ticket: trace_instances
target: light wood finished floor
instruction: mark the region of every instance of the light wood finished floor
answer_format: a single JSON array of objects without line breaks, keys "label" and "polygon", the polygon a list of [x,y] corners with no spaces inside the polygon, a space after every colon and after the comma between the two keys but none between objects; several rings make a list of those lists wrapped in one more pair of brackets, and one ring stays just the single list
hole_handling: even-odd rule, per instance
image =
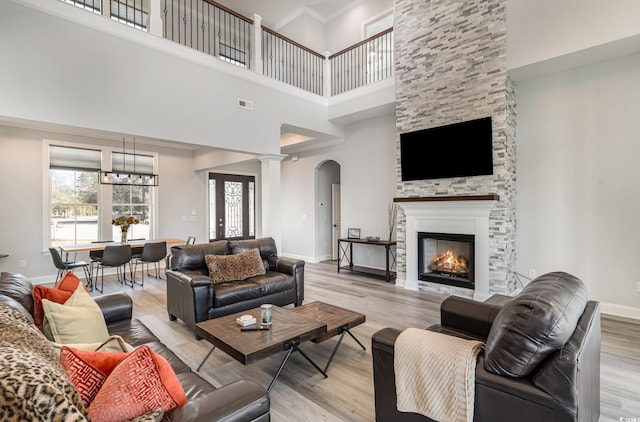
[{"label": "light wood finished floor", "polygon": [[[305,270],[305,302],[322,301],[366,314],[367,321],[351,331],[368,348],[365,352],[347,335],[328,371],[329,378],[325,379],[301,356],[294,353],[271,392],[271,413],[273,422],[296,421],[374,421],[372,362],[370,347],[372,334],[383,327],[426,327],[439,321],[439,304],[445,297],[440,295],[406,290],[380,280],[343,271],[338,275],[335,262],[307,264]],[[640,418],[640,322],[603,316],[602,322],[601,397],[601,421],[608,422],[619,421],[623,418]],[[134,300],[134,317],[139,318],[166,344],[194,370],[211,347],[205,340],[196,341],[192,332],[180,321],[169,321],[166,311],[165,281],[147,277],[144,286],[127,287],[120,285],[112,278],[105,277],[105,293],[123,290],[128,292]],[[217,387],[241,378],[251,379],[265,386],[269,384],[284,355],[277,355],[246,367],[229,357],[222,351],[216,350],[199,373]],[[321,344],[306,343],[300,347],[323,368],[337,340],[337,337]]]}]

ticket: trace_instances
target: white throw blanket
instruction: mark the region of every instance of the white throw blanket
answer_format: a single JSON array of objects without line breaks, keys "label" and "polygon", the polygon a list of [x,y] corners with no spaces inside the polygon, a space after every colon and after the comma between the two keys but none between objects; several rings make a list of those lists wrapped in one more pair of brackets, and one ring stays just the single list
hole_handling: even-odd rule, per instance
[{"label": "white throw blanket", "polygon": [[467,340],[448,335],[416,328],[409,328],[402,332],[395,342],[394,363],[398,411],[419,413],[438,422],[469,422],[473,421],[475,386],[475,369],[477,357],[484,345],[481,341]]}]

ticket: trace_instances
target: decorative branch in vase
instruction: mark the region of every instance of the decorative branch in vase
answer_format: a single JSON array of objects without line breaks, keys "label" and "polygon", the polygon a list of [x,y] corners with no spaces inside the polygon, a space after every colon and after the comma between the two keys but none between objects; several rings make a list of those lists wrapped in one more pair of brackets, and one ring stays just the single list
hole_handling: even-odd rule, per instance
[{"label": "decorative branch in vase", "polygon": [[388,207],[388,218],[389,236],[388,240],[391,241],[392,239],[392,235],[396,224],[397,212],[397,205],[394,203],[390,203]]}]

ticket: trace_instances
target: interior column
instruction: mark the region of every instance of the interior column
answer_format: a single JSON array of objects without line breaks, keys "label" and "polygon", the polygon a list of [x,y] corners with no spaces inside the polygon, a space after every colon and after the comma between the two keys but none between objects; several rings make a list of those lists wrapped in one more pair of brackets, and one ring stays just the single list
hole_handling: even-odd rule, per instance
[{"label": "interior column", "polygon": [[258,157],[261,163],[261,203],[262,207],[260,215],[256,217],[261,219],[262,232],[261,237],[270,237],[274,238],[278,251],[282,251],[281,246],[282,228],[281,221],[282,217],[281,204],[282,199],[281,188],[281,161],[287,156],[283,155],[264,155]]}]

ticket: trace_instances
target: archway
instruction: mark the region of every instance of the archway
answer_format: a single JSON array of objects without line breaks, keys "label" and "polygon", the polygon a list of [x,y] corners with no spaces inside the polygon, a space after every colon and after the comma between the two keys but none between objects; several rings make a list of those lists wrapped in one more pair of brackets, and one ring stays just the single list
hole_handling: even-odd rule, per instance
[{"label": "archway", "polygon": [[317,241],[316,248],[316,255],[319,261],[331,259],[337,259],[337,238],[340,232],[340,166],[336,161],[328,160],[319,164],[316,170],[316,187],[315,191],[316,203],[316,237]]}]

